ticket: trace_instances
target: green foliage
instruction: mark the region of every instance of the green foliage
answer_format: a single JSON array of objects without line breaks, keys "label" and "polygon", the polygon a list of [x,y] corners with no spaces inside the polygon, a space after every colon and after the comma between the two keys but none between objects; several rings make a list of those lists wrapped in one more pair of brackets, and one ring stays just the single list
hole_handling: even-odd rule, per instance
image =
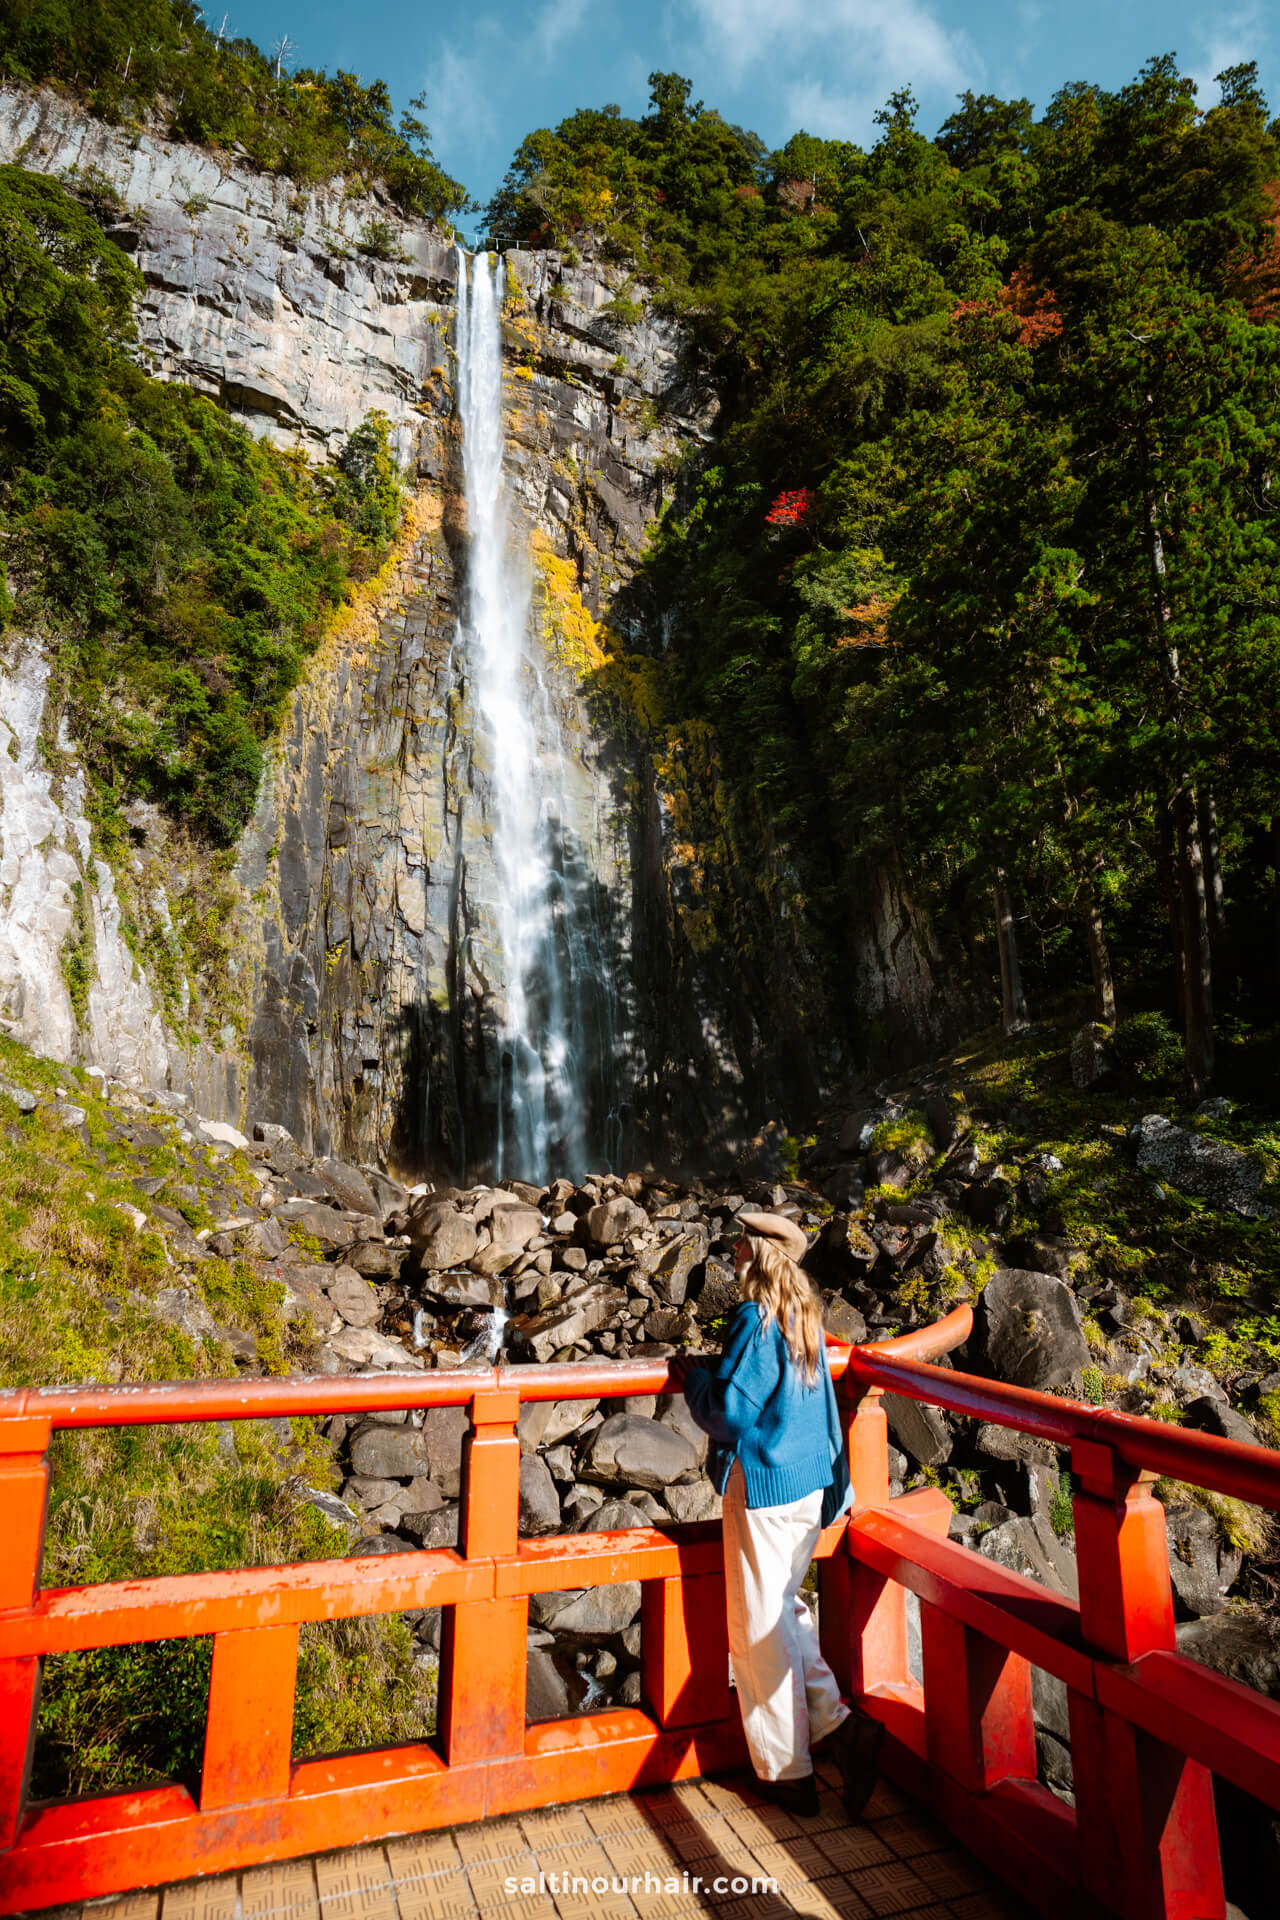
[{"label": "green foliage", "polygon": [[1156,1011],[1138,1014],[1120,1024],[1112,1036],[1112,1045],[1117,1058],[1124,1068],[1144,1082],[1166,1081],[1177,1076],[1181,1063],[1181,1041],[1166,1014]]},{"label": "green foliage", "polygon": [[386,418],[374,413],[353,432],[336,469],[320,469],[254,440],[205,396],[147,378],[127,355],[137,271],[61,186],[6,166],[0,173],[0,509],[11,580],[66,633],[62,665],[69,719],[104,808],[135,794],[157,801],[214,846],[230,845],[253,810],[263,749],[306,658],[350,584],[374,572],[396,528],[401,500]]},{"label": "green foliage", "polygon": [[1073,1478],[1069,1470],[1060,1472],[1053,1477],[1053,1486],[1049,1509],[1050,1523],[1057,1537],[1066,1538],[1074,1532]]},{"label": "green foliage", "polygon": [[[1197,114],[1192,82],[1163,54],[1118,92],[1069,84],[1036,119],[1028,103],[967,94],[934,141],[919,131],[908,91],[889,99],[870,150],[799,134],[774,154],[692,99],[680,76],[654,74],[648,115],[584,111],[525,140],[488,217],[499,243],[575,245],[635,266],[690,328],[721,379],[723,435],[685,470],[629,597],[663,612],[667,760],[696,749],[714,785],[717,828],[751,881],[709,896],[699,938],[736,952],[749,972],[776,981],[785,944],[806,981],[798,1021],[817,1064],[842,1044],[864,1060],[894,1038],[851,1019],[842,962],[870,889],[888,883],[933,918],[961,994],[992,995],[999,972],[990,909],[995,880],[1013,891],[1024,973],[1039,996],[1087,979],[1086,921],[1102,922],[1129,1003],[1176,1005],[1166,839],[1177,794],[1214,802],[1231,915],[1213,958],[1228,1001],[1249,1021],[1271,1016],[1267,945],[1280,679],[1280,533],[1265,500],[1280,453],[1280,273],[1268,187],[1280,163],[1252,66],[1224,75],[1221,105]],[[788,517],[770,511],[784,493],[807,503]]]},{"label": "green foliage", "polygon": [[94,975],[92,921],[82,878],[78,878],[71,883],[72,909],[72,923],[60,952],[60,967],[77,1024],[82,1030],[87,1023],[90,991]]},{"label": "green foliage", "polygon": [[207,23],[191,0],[110,0],[91,8],[66,5],[64,0],[10,0],[0,18],[0,71],[21,82],[53,84],[74,91],[94,113],[117,125],[152,116],[168,136],[200,145],[241,149],[256,166],[309,185],[341,178],[354,193],[382,185],[403,212],[439,220],[470,207],[464,188],[439,169],[431,155],[419,97],[396,122],[385,82],[363,85],[355,74],[285,70],[283,58],[272,62],[248,39],[227,40]]}]

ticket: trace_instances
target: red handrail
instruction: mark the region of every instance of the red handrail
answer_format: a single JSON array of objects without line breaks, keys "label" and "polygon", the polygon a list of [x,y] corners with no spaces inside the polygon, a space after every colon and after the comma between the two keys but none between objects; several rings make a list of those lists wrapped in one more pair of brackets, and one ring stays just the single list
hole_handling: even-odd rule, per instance
[{"label": "red handrail", "polygon": [[886,1361],[878,1348],[859,1347],[851,1350],[850,1367],[859,1380],[902,1396],[1039,1437],[1064,1448],[1088,1441],[1110,1448],[1120,1460],[1139,1469],[1155,1468],[1165,1475],[1271,1508],[1280,1508],[1280,1453],[1185,1429],[1137,1415],[1077,1403],[1005,1383],[977,1378],[900,1355]]},{"label": "red handrail", "polygon": [[[666,1360],[477,1369],[471,1372],[19,1390],[0,1401],[0,1859],[0,1914],[741,1764],[746,1752],[727,1683],[722,1547],[717,1523],[520,1540],[518,1413],[523,1400],[616,1397],[675,1390]],[[926,1365],[967,1338],[973,1315],[965,1306],[935,1325],[877,1347],[828,1345],[846,1416],[856,1508],[820,1540],[822,1644],[847,1691],[886,1726],[885,1765],[1044,1912],[1076,1916],[1082,1901],[1128,1920],[1214,1920],[1224,1912],[1209,1768],[1280,1807],[1280,1707],[1176,1654],[1163,1511],[1148,1487],[1151,1467],[1271,1506],[1280,1505],[1280,1461],[1271,1453]],[[468,1404],[459,1548],[40,1592],[37,1582],[52,1429]],[[199,1799],[180,1787],[28,1809],[24,1781],[42,1656],[56,1652],[210,1632],[215,1646]],[[952,1506],[937,1489],[890,1499],[884,1390],[1018,1429],[1071,1449],[1080,1603],[1001,1568],[947,1537]],[[445,1609],[438,1743],[294,1765],[291,1752],[297,1633],[300,1622],[437,1605]],[[529,1595],[621,1580],[641,1581],[643,1708],[525,1727],[523,1694]],[[1077,1794],[1074,1812],[1037,1784],[1030,1685],[1032,1664],[1066,1683]],[[907,1592],[920,1600],[923,1683],[908,1661]]]}]

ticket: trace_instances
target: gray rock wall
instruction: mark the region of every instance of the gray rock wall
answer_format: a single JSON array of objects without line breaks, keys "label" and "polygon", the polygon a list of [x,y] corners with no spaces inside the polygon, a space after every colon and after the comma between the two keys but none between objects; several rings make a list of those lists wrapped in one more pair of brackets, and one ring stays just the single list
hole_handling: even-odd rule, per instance
[{"label": "gray rock wall", "polygon": [[[392,424],[402,463],[432,471],[439,459],[437,402],[447,382],[447,337],[455,272],[453,248],[437,229],[401,220],[374,201],[348,199],[340,186],[309,191],[223,155],[93,120],[56,94],[0,88],[0,160],[59,177],[106,179],[124,204],[107,229],[133,254],[147,284],[136,311],[140,355],[152,372],[213,394],[257,434],[330,457],[369,410],[380,408]],[[390,221],[403,259],[384,261],[362,251],[362,238],[374,217]]]}]

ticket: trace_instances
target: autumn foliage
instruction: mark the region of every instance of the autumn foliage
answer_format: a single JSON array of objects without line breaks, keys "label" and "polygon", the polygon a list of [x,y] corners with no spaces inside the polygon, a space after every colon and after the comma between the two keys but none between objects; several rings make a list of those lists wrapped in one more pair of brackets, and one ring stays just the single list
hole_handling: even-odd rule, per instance
[{"label": "autumn foliage", "polygon": [[814,498],[811,488],[802,488],[778,493],[765,517],[767,525],[786,527],[808,525],[812,518]]}]

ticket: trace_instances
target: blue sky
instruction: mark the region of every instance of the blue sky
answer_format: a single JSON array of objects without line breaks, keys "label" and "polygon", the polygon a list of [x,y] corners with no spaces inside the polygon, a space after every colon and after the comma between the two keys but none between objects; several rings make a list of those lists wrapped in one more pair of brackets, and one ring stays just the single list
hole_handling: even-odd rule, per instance
[{"label": "blue sky", "polygon": [[1199,83],[1202,106],[1217,98],[1211,77],[1227,65],[1254,58],[1274,113],[1280,108],[1280,27],[1268,33],[1269,8],[1255,0],[1215,8],[1180,0],[836,0],[484,0],[439,6],[431,0],[211,0],[205,14],[216,23],[227,8],[229,32],[246,34],[268,49],[283,32],[297,41],[300,63],[386,79],[399,106],[424,90],[436,158],[483,202],[494,192],[522,135],[560,120],[579,106],[617,102],[628,115],[645,111],[649,71],[674,69],[691,78],[695,95],[776,147],[797,129],[869,143],[874,136],[873,113],[892,90],[909,83],[921,103],[921,128],[932,135],[964,88],[1005,97],[1025,95],[1041,108],[1060,84],[1079,78],[1119,87],[1154,53],[1172,50]]}]

